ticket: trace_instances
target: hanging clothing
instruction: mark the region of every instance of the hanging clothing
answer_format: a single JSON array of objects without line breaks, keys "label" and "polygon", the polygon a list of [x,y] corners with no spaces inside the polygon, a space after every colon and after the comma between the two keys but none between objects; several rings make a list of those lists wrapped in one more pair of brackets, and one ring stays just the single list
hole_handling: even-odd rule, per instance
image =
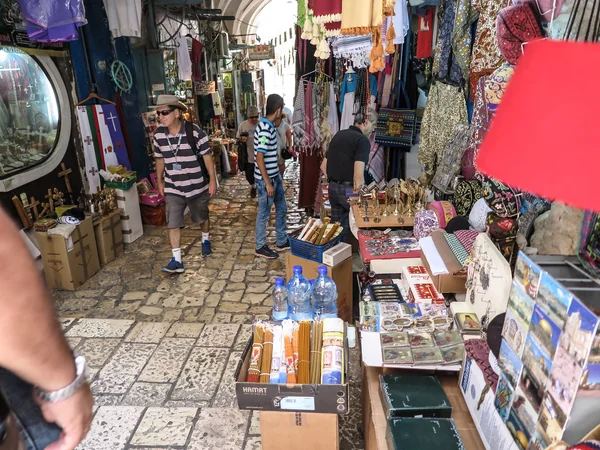
[{"label": "hanging clothing", "polygon": [[417,43],[416,58],[419,59],[429,58],[432,54],[433,30],[433,16],[435,8],[429,8],[425,16],[419,17],[418,22]]},{"label": "hanging clothing", "polygon": [[90,121],[88,107],[84,106],[77,106],[78,123],[84,151],[85,172],[90,191],[95,193],[101,186],[99,171],[101,167],[101,163],[98,158],[97,139],[95,131],[95,123],[92,117]]},{"label": "hanging clothing", "polygon": [[408,15],[407,0],[396,0],[394,11],[395,15],[389,18],[392,22],[395,30],[396,36],[393,41],[394,44],[403,44],[407,33],[410,28],[410,16]]},{"label": "hanging clothing", "polygon": [[113,38],[124,36],[135,37],[141,37],[141,27],[142,7],[141,0],[103,0],[104,6],[108,20],[110,30]]},{"label": "hanging clothing", "polygon": [[452,50],[457,63],[461,69],[462,74],[466,78],[469,73],[471,61],[472,26],[477,20],[479,13],[471,3],[471,0],[457,0],[455,24],[454,25],[451,41],[452,41]]},{"label": "hanging clothing", "polygon": [[500,52],[497,42],[497,31],[496,22],[499,11],[513,2],[510,0],[480,0],[473,3],[479,12],[479,16],[476,33],[475,40],[472,51],[470,73],[471,96],[473,96],[479,79],[482,76],[490,74],[504,62],[504,58]]},{"label": "hanging clothing", "polygon": [[305,149],[312,149],[315,144],[314,124],[313,109],[313,98],[312,91],[313,87],[312,83],[307,83],[306,87],[305,98],[305,140]]},{"label": "hanging clothing", "polygon": [[452,38],[455,20],[455,12],[456,0],[446,0],[444,5],[442,22],[440,28],[437,45],[434,58],[433,73],[437,74],[437,78],[441,80],[447,80],[454,84],[462,84],[463,75],[459,65],[452,51]]},{"label": "hanging clothing", "polygon": [[421,140],[418,152],[418,160],[425,172],[431,175],[435,173],[436,166],[441,162],[444,148],[452,137],[458,124],[468,124],[466,104],[462,90],[457,87],[437,82],[432,85],[430,91],[421,126]]},{"label": "hanging clothing", "polygon": [[340,98],[339,112],[343,113],[344,104],[346,97],[346,93],[353,93],[356,91],[358,80],[358,73],[349,73],[347,72],[344,77],[342,84]]},{"label": "hanging clothing", "polygon": [[462,166],[462,174],[466,180],[471,180],[475,178],[478,172],[475,163],[476,157],[491,120],[491,116],[487,108],[485,92],[485,83],[486,77],[481,77],[478,81],[474,95],[474,106],[471,125],[469,141],[468,147],[463,157]]},{"label": "hanging clothing", "polygon": [[320,176],[320,170],[321,158],[319,152],[313,151],[315,152],[303,152],[299,154],[300,170],[300,179],[299,188],[298,207],[303,208],[313,208],[315,203],[316,194]]},{"label": "hanging clothing", "polygon": [[385,172],[385,164],[384,160],[385,152],[385,148],[379,144],[375,142],[375,133],[371,133],[369,138],[370,144],[370,149],[369,160],[366,169],[371,175],[375,181],[380,182],[384,178]]},{"label": "hanging clothing", "polygon": [[342,58],[350,61],[353,67],[357,69],[368,67],[370,64],[369,56],[373,45],[372,36],[370,35],[348,36],[339,36],[333,41],[332,48],[333,55],[338,61]]},{"label": "hanging clothing", "polygon": [[314,147],[320,148],[321,142],[321,136],[320,129],[322,120],[320,115],[320,111],[319,104],[321,99],[321,95],[317,95],[317,91],[319,88],[319,86],[313,84],[311,93],[312,97],[312,112],[314,136]]},{"label": "hanging clothing", "polygon": [[198,80],[202,80],[202,58],[203,44],[196,39],[192,39],[192,54],[191,58],[192,66],[192,78]]},{"label": "hanging clothing", "polygon": [[319,0],[314,2],[313,9],[313,23],[320,25],[324,25],[326,29],[326,35],[330,37],[331,36],[339,35],[341,27],[342,11],[342,0]]},{"label": "hanging clothing", "polygon": [[192,66],[186,37],[180,35],[177,39],[177,53],[178,75],[179,80],[191,80],[192,76]]},{"label": "hanging clothing", "polygon": [[347,92],[343,98],[344,106],[341,117],[340,126],[340,130],[344,130],[349,128],[354,123],[355,109],[355,92]]},{"label": "hanging clothing", "polygon": [[343,0],[342,5],[341,34],[352,35],[359,35],[370,34],[375,27],[381,26],[383,18],[383,0]]},{"label": "hanging clothing", "polygon": [[333,83],[328,84],[330,88],[329,97],[329,111],[327,120],[331,127],[332,132],[332,136],[336,134],[340,128],[337,111],[336,108],[336,104],[334,92],[334,87]]},{"label": "hanging clothing", "polygon": [[304,86],[304,82],[299,82],[294,107],[294,111],[292,117],[292,124],[293,142],[296,152],[305,147],[305,124],[306,120],[305,113]]}]

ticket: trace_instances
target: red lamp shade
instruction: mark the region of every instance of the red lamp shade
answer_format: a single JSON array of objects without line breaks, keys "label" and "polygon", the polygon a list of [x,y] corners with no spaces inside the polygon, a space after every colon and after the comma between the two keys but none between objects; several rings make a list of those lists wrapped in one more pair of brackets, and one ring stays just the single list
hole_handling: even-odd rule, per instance
[{"label": "red lamp shade", "polygon": [[479,150],[476,162],[479,171],[504,183],[534,194],[584,209],[600,211],[600,191],[598,183],[600,172],[600,91],[595,84],[587,82],[600,72],[600,44],[546,40],[537,40],[526,45],[524,55],[520,58],[495,116]]}]

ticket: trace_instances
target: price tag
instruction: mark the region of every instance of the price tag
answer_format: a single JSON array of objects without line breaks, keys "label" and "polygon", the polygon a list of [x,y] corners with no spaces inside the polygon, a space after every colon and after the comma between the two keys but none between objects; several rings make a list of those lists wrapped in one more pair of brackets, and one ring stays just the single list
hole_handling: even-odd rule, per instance
[{"label": "price tag", "polygon": [[285,397],[280,401],[280,406],[282,410],[293,410],[314,411],[315,407],[314,398],[310,397]]}]

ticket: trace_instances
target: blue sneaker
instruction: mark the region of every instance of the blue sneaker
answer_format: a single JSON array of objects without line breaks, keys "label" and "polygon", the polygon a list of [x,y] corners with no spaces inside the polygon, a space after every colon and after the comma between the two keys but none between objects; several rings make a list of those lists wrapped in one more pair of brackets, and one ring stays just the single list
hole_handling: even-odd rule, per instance
[{"label": "blue sneaker", "polygon": [[176,261],[173,257],[168,264],[167,266],[162,267],[162,271],[164,272],[171,273],[183,273],[185,269],[183,263],[181,262]]},{"label": "blue sneaker", "polygon": [[202,255],[203,257],[207,257],[211,255],[212,253],[210,241],[204,241],[202,244]]}]

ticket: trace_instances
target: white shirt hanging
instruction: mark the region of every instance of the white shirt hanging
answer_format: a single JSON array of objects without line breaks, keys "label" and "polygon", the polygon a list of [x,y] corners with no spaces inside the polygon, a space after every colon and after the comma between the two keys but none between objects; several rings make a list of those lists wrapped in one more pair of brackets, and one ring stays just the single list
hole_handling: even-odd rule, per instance
[{"label": "white shirt hanging", "polygon": [[141,37],[141,23],[142,9],[141,0],[103,0],[104,6],[107,16],[110,30],[114,38],[123,36],[136,37]]},{"label": "white shirt hanging", "polygon": [[186,37],[180,35],[177,39],[178,46],[177,48],[178,70],[178,78],[181,80],[191,80],[192,74],[192,67],[189,50]]}]

